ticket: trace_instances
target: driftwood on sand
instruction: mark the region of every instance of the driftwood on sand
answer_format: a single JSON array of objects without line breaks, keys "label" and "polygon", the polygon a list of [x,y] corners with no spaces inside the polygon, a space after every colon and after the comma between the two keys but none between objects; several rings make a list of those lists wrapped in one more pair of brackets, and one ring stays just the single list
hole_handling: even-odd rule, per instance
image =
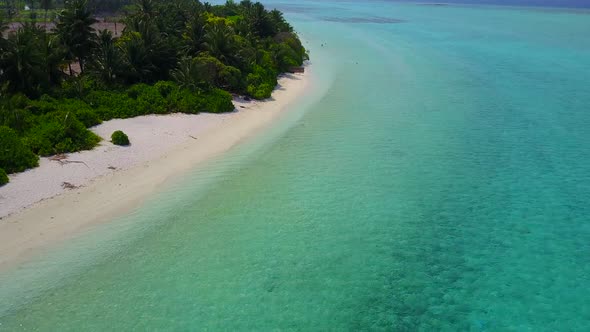
[{"label": "driftwood on sand", "polygon": [[62,184],[62,188],[66,189],[70,189],[70,190],[79,188],[80,187],[72,184],[73,183],[67,182],[63,182]]},{"label": "driftwood on sand", "polygon": [[67,160],[68,157],[64,154],[58,154],[47,158],[52,161],[56,161],[62,165],[68,164],[71,163],[76,163],[83,164],[87,167],[89,168],[89,167],[85,162],[81,161],[71,160]]}]

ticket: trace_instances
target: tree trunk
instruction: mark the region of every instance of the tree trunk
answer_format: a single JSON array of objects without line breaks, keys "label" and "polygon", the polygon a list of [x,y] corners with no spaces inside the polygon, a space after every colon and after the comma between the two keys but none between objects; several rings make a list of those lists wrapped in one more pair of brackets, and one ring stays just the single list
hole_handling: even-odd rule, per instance
[{"label": "tree trunk", "polygon": [[73,76],[72,68],[71,63],[68,63],[69,70],[70,76]]}]

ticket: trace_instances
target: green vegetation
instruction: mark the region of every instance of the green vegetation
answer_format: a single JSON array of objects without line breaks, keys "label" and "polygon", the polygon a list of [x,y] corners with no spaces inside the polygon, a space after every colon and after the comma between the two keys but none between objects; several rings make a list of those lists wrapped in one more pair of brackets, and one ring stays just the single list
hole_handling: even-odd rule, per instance
[{"label": "green vegetation", "polygon": [[111,140],[113,144],[122,146],[126,146],[130,145],[130,142],[128,137],[123,131],[119,130],[116,130],[111,136]]},{"label": "green vegetation", "polygon": [[5,171],[9,173],[25,171],[25,169],[38,166],[38,157],[29,149],[25,146],[15,131],[8,127],[4,126],[0,126],[0,164]]},{"label": "green vegetation", "polygon": [[9,181],[9,179],[4,169],[0,168],[0,187],[8,183]]},{"label": "green vegetation", "polygon": [[[55,18],[59,9],[63,7],[64,0],[0,0],[0,10],[6,18],[13,22],[35,22],[39,23],[48,22],[52,22]],[[104,0],[95,0],[99,2]]]},{"label": "green vegetation", "polygon": [[[147,114],[229,112],[234,109],[231,93],[242,94],[258,99],[268,98],[277,83],[277,76],[295,66],[301,66],[308,54],[291,26],[277,10],[268,11],[262,4],[246,0],[239,3],[229,1],[224,5],[212,5],[194,0],[137,0],[132,6],[125,0],[93,1],[80,0],[62,1],[41,0],[27,3],[37,18],[31,20],[19,19],[23,14],[24,2],[15,0],[0,0],[0,33],[0,166],[9,174],[37,166],[39,156],[90,149],[98,144],[100,138],[87,129],[111,118],[127,118]],[[108,30],[96,31],[93,27],[96,20],[92,13],[100,7],[120,14],[125,27],[121,37],[116,37]],[[55,19],[55,28],[48,31],[32,22]],[[16,31],[8,33],[7,20],[23,23]],[[37,11],[45,17],[39,20]]]}]

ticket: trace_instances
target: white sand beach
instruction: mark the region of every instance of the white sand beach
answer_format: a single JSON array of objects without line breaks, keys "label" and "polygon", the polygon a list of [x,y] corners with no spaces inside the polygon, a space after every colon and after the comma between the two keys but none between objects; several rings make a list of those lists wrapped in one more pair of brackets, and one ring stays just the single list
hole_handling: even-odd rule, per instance
[{"label": "white sand beach", "polygon": [[[289,74],[280,78],[278,88],[274,91],[271,99],[264,101],[233,100],[237,111],[226,114],[202,114],[194,115],[180,114],[143,116],[130,119],[119,119],[108,121],[92,129],[104,140],[93,150],[70,154],[62,161],[41,158],[39,167],[10,176],[10,183],[0,188],[0,270],[23,260],[52,244],[66,239],[94,224],[108,221],[114,217],[136,208],[152,193],[170,177],[192,168],[199,163],[222,153],[270,124],[281,115],[287,106],[297,101],[309,86],[309,74]],[[132,144],[128,147],[116,146],[109,142],[111,133],[116,130],[123,130],[128,136]]]}]

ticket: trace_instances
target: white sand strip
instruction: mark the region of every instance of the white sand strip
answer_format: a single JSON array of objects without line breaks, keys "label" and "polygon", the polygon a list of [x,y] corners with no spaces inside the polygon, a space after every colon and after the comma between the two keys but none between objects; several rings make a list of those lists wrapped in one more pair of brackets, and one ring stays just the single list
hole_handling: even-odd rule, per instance
[{"label": "white sand strip", "polygon": [[[279,79],[279,86],[269,101],[252,101],[234,100],[237,111],[229,114],[202,114],[196,115],[176,114],[159,116],[155,115],[107,121],[92,130],[104,139],[100,146],[92,150],[69,154],[67,160],[80,162],[65,164],[42,157],[39,167],[10,177],[10,183],[0,188],[0,261],[0,270],[33,256],[48,245],[67,239],[95,223],[104,222],[135,208],[170,177],[192,168],[199,163],[218,155],[273,122],[289,104],[295,103],[308,87],[309,74],[290,74]],[[110,143],[110,136],[114,130],[122,130],[130,137],[131,147],[119,147]],[[64,189],[64,181],[78,188]]]}]

